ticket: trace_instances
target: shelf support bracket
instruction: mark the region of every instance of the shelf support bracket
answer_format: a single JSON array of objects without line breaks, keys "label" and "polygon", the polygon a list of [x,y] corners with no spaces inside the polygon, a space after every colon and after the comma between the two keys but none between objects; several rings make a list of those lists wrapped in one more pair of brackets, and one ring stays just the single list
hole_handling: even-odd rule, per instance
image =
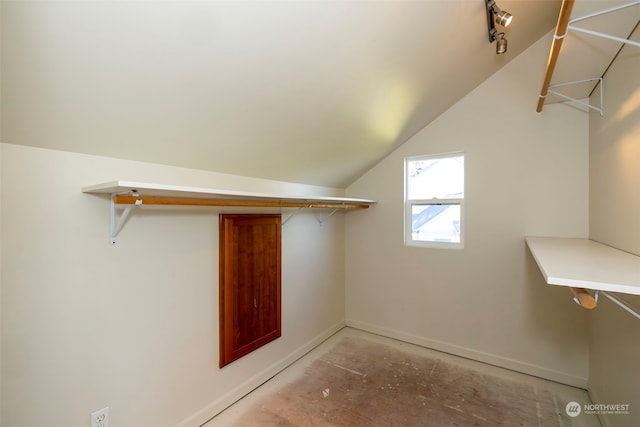
[{"label": "shelf support bracket", "polygon": [[285,219],[282,222],[281,226],[283,226],[290,220],[295,216],[301,211],[302,207],[299,207]]},{"label": "shelf support bracket", "polygon": [[608,292],[599,290],[595,292],[595,297],[596,301],[598,300],[598,296],[600,293],[635,317],[640,319],[640,310],[632,306],[628,303],[611,294]]},{"label": "shelf support bracket", "polygon": [[[555,68],[562,43],[564,39],[570,31],[580,32],[586,34],[611,40],[624,44],[629,44],[640,48],[640,42],[588,29],[575,26],[575,23],[591,18],[614,12],[640,4],[640,0],[635,0],[625,4],[620,5],[571,19],[570,18],[571,13],[575,0],[563,0],[561,7],[560,14],[553,40],[543,84],[538,101],[537,112],[541,112],[550,87],[550,82]],[[600,112],[601,116],[603,115],[602,88],[601,91],[601,100],[599,109],[556,92],[551,92],[563,98],[594,109]]]},{"label": "shelf support bracket", "polygon": [[133,191],[133,192],[120,193],[116,193],[111,195],[110,211],[110,241],[112,245],[115,245],[117,236],[123,227],[131,211],[134,207],[142,205],[142,200],[136,200],[135,204],[131,205],[127,205],[124,210],[120,217],[118,219],[117,212],[117,204],[115,200],[116,196],[123,194],[128,194],[134,196],[138,196],[137,192]]},{"label": "shelf support bracket", "polygon": [[565,37],[570,30],[579,32],[615,41],[620,43],[629,44],[640,47],[640,43],[635,41],[615,36],[600,32],[578,27],[572,24],[577,22],[602,15],[620,10],[640,4],[640,0],[636,0],[631,2],[603,10],[571,19],[568,23],[568,25],[564,34],[558,35],[559,34],[554,35],[554,39],[561,39]]},{"label": "shelf support bracket", "polygon": [[334,209],[323,219],[319,218],[318,221],[319,225],[321,226],[335,214],[338,210],[338,208],[335,209]]},{"label": "shelf support bracket", "polygon": [[[595,110],[599,112],[602,117],[603,115],[603,107],[604,85],[604,81],[602,77],[601,77],[572,82],[550,85],[547,93],[551,93],[564,99],[578,104],[587,108]],[[599,90],[600,94],[600,104],[598,108],[598,106],[594,106],[556,91],[552,89],[559,87],[590,82],[592,81],[598,81]]]}]

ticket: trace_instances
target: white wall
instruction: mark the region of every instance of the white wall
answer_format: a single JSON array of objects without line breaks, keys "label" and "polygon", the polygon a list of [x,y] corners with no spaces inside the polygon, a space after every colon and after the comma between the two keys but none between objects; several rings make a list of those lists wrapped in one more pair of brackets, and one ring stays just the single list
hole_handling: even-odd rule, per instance
[{"label": "white wall", "polygon": [[[2,268],[1,259],[2,261],[2,247],[4,246],[3,242],[2,223],[3,225],[2,216],[2,204],[3,206],[2,197],[2,175],[1,171],[2,159],[2,151],[0,148],[0,269]],[[2,367],[2,340],[0,336],[0,425],[2,424],[2,394],[3,386],[1,365]],[[0,335],[3,329],[2,322],[3,315],[2,314],[2,276],[1,269],[0,271]]]},{"label": "white wall", "polygon": [[[535,110],[551,39],[550,33],[512,61],[349,187],[346,192],[376,199],[380,202],[369,211],[347,217],[347,267],[346,290],[347,324],[457,354],[566,383],[586,387],[587,365],[586,312],[571,302],[571,297],[566,289],[546,285],[525,245],[525,235],[544,235],[586,237],[588,232],[588,115],[564,105],[548,105],[540,115]],[[439,250],[403,246],[403,158],[409,156],[442,153],[464,150],[466,174],[465,226],[466,241],[464,250]]]},{"label": "white wall", "polygon": [[[0,261],[2,258],[2,198],[0,192]],[[2,288],[2,274],[0,274],[0,331],[2,330],[2,326],[1,322],[2,316],[1,306]],[[0,402],[2,398],[2,374],[0,369]],[[2,135],[2,116],[0,113],[0,135]],[[0,340],[0,367],[2,364],[1,338]],[[2,415],[2,406],[0,403],[0,425],[1,425]],[[0,23],[2,19],[2,7],[0,4]],[[2,187],[2,175],[0,172],[0,190]],[[2,163],[2,152],[0,149],[0,166]],[[2,95],[1,96],[2,89],[0,84],[0,104]],[[0,66],[0,82],[2,81],[1,70]]]},{"label": "white wall", "polygon": [[[605,109],[603,118],[597,113],[590,115],[590,238],[640,256],[640,80],[640,56],[636,47],[626,46],[605,75]],[[630,404],[630,415],[602,415],[601,420],[605,426],[628,427],[640,425],[640,329],[640,321],[602,297],[599,304],[592,314],[590,333],[590,354],[589,391],[594,401],[601,403]],[[640,309],[640,297],[618,294],[620,298]],[[635,40],[640,39],[640,32],[636,31]]]},{"label": "white wall", "polygon": [[281,183],[157,165],[5,144],[0,144],[2,257],[1,261],[2,301],[2,425],[6,427],[64,426],[88,426],[91,412],[109,405],[112,426],[129,427],[199,425],[252,387],[259,384],[328,335],[344,325],[344,217],[338,213],[321,226],[316,219],[317,211],[303,211],[283,226],[283,289],[282,338],[219,370],[218,364],[218,231],[216,210],[209,208],[141,208],[132,214],[113,247],[109,242],[109,197],[83,194],[80,187],[118,179],[276,193],[341,195],[333,189]]}]

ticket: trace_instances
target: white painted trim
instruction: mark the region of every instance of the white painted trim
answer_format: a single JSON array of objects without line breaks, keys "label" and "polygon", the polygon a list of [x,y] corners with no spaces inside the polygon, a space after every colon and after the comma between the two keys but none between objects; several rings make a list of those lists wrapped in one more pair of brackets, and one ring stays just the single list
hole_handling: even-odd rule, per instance
[{"label": "white painted trim", "polygon": [[252,391],[289,366],[346,326],[345,322],[341,321],[299,347],[283,359],[261,371],[243,383],[238,385],[227,393],[176,425],[174,427],[196,427],[201,426]]},{"label": "white painted trim", "polygon": [[587,378],[579,377],[528,363],[456,345],[424,337],[422,337],[368,323],[346,319],[346,326],[372,333],[399,340],[424,347],[496,366],[568,385],[585,389],[587,388]]}]

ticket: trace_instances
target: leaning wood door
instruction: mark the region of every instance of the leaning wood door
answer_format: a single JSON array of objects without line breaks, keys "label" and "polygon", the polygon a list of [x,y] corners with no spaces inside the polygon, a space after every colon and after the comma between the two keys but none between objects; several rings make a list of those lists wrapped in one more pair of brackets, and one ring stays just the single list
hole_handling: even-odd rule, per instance
[{"label": "leaning wood door", "polygon": [[281,336],[281,215],[220,214],[220,278],[219,301],[220,323],[220,368]]}]

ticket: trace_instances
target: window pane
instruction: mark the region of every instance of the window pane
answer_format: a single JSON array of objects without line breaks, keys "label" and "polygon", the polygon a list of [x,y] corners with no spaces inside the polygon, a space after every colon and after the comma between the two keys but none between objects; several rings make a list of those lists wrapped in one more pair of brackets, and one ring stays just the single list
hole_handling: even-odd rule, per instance
[{"label": "window pane", "polygon": [[407,162],[407,196],[409,199],[456,198],[464,198],[464,156],[438,158],[410,159]]},{"label": "window pane", "polygon": [[412,227],[412,239],[419,241],[460,243],[460,204],[430,204],[428,205],[412,205],[411,209]]}]

